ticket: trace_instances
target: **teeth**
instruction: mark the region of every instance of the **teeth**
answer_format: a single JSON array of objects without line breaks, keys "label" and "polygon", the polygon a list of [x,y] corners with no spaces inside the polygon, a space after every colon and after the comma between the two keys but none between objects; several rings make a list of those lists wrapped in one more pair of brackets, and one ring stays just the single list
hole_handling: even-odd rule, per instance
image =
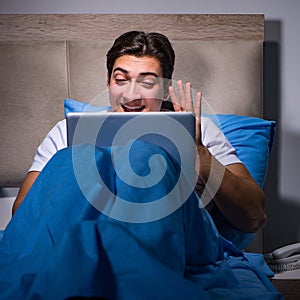
[{"label": "teeth", "polygon": [[139,106],[128,106],[124,104],[120,105],[122,106],[124,110],[137,111],[139,111],[143,109],[144,107],[143,105]]}]

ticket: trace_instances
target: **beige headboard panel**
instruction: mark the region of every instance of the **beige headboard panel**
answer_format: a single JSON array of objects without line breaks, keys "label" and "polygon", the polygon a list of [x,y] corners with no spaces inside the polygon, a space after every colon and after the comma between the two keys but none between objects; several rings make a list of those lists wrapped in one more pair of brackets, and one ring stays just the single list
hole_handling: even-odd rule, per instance
[{"label": "beige headboard panel", "polygon": [[18,186],[23,179],[35,153],[37,147],[51,127],[59,120],[63,118],[63,99],[68,97],[81,101],[90,101],[101,98],[102,104],[108,104],[107,98],[99,97],[105,93],[106,70],[105,65],[105,54],[115,38],[122,33],[129,30],[157,31],[166,34],[173,43],[176,53],[176,61],[174,79],[190,80],[195,89],[200,89],[212,110],[217,113],[233,113],[262,117],[262,51],[264,35],[264,15],[258,15],[0,15],[0,89],[1,101],[0,117],[1,121],[0,134],[0,187]]}]

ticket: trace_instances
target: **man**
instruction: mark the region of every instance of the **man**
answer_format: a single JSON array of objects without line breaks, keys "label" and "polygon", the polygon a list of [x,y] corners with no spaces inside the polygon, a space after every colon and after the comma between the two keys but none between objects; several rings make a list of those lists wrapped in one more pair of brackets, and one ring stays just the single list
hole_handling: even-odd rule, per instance
[{"label": "man", "polygon": [[[234,151],[227,143],[225,153],[221,153],[223,145],[217,145],[220,141],[215,142],[216,150],[204,143],[201,136],[200,107],[201,93],[197,93],[195,107],[193,103],[190,82],[184,86],[182,82],[178,80],[178,97],[171,85],[171,81],[175,60],[175,53],[168,39],[163,35],[156,33],[146,33],[134,31],[123,34],[117,39],[107,54],[107,86],[113,111],[130,112],[162,111],[166,105],[169,95],[176,111],[194,111],[197,118],[196,142],[200,163],[199,178],[196,189],[200,197],[212,171],[212,165],[216,168],[224,168],[217,158],[221,156],[227,156],[223,179],[214,197],[214,203],[223,216],[237,229],[243,232],[255,232],[265,224],[266,220],[264,209],[264,193],[252,178],[245,167],[232,152]],[[27,174],[13,207],[13,213],[18,208],[35,180],[46,163],[56,152],[66,146],[65,120],[53,129],[51,136],[48,135],[40,147],[34,163]],[[220,133],[215,134],[216,139],[225,140],[220,137]],[[208,124],[206,128],[214,125]]]},{"label": "man", "polygon": [[[220,236],[206,210],[198,207],[198,196],[194,192],[180,208],[161,219],[149,222],[135,223],[119,221],[99,212],[84,196],[74,173],[72,149],[66,147],[66,123],[64,119],[52,129],[42,143],[21,188],[14,206],[15,213],[0,245],[0,299],[22,298],[55,299],[68,299],[73,296],[87,297],[96,296],[109,299],[259,299],[281,299],[263,271],[249,262],[242,252]],[[222,170],[222,178],[214,198],[215,204],[230,223],[236,228],[245,232],[254,232],[266,221],[263,207],[264,195],[236,156],[233,148],[207,119],[200,117],[201,92],[197,93],[194,107],[192,99],[190,82],[185,85],[178,80],[178,96],[174,90],[171,81],[175,57],[171,44],[165,36],[155,33],[134,32],[125,33],[117,39],[107,54],[107,85],[112,111],[135,112],[164,110],[170,96],[175,111],[194,111],[197,119],[196,143],[200,163],[199,174],[196,191],[202,197],[209,182],[216,183],[215,171]],[[85,178],[86,190],[97,200],[109,201],[113,209],[116,197],[127,194],[134,205],[151,199],[151,193],[143,189],[138,191],[125,183],[116,176],[110,150],[106,148],[95,148],[79,144],[77,161],[80,174]],[[141,143],[134,150],[134,164],[141,173],[147,168],[147,155],[152,153],[154,146]],[[166,154],[166,175],[160,184],[159,192],[167,192],[172,183],[177,182],[178,168]],[[111,189],[110,199],[106,199],[103,187],[90,174],[90,163],[85,159],[91,152],[94,157],[98,170]],[[126,166],[120,162],[119,166],[126,173]],[[161,168],[160,163],[156,161],[154,167]],[[164,155],[163,150],[159,148],[160,154]],[[227,162],[225,168],[221,162]]]}]

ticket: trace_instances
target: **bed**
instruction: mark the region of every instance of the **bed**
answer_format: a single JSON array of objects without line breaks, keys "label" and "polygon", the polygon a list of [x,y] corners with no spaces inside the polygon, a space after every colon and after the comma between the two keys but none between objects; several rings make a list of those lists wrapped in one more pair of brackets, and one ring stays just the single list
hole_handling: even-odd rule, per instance
[{"label": "bed", "polygon": [[[264,15],[0,15],[1,21],[0,31],[1,43],[1,80],[0,84],[1,94],[1,156],[0,187],[18,187],[31,163],[35,150],[51,127],[63,117],[63,99],[68,98],[80,101],[90,102],[105,90],[105,55],[114,38],[127,29],[142,29],[146,31],[163,31],[174,43],[177,55],[174,78],[191,79],[194,89],[201,88],[206,99],[215,113],[231,113],[262,118],[263,111],[262,90],[262,70],[264,27]],[[21,144],[23,151],[18,151]],[[195,68],[196,63],[199,67]]]},{"label": "bed", "polygon": [[[105,54],[115,37],[128,30],[158,31],[168,35],[176,51],[176,64],[173,79],[191,80],[194,89],[201,89],[205,99],[204,112],[218,116],[218,122],[236,148],[251,173],[258,183],[263,186],[274,135],[275,122],[263,120],[263,61],[264,15],[150,15],[119,15],[77,14],[75,15],[0,15],[0,80],[1,106],[0,115],[2,122],[0,130],[0,170],[1,206],[6,208],[2,225],[3,230],[10,218],[8,201],[12,202],[21,183],[31,163],[37,147],[51,127],[58,121],[64,118],[65,98],[85,103],[92,102],[97,105],[108,105],[104,96],[106,80]],[[240,135],[231,134],[237,132],[242,135],[242,144]]]},{"label": "bed", "polygon": [[[0,79],[1,101],[1,115],[2,125],[0,130],[1,140],[0,186],[2,197],[11,197],[19,186],[32,162],[33,156],[38,146],[51,127],[64,117],[64,104],[63,99],[68,98],[85,102],[95,101],[99,104],[105,105],[100,97],[105,89],[106,80],[103,76],[105,72],[105,54],[113,39],[125,29],[142,29],[146,31],[159,31],[164,28],[163,32],[172,40],[177,53],[174,79],[190,80],[195,90],[200,88],[209,106],[209,112],[224,114],[233,114],[257,117],[262,117],[263,112],[262,89],[262,74],[264,23],[264,15],[0,15],[1,21],[0,33],[1,41],[0,45],[1,61],[0,70],[2,75]],[[18,151],[21,144],[22,151]]]}]

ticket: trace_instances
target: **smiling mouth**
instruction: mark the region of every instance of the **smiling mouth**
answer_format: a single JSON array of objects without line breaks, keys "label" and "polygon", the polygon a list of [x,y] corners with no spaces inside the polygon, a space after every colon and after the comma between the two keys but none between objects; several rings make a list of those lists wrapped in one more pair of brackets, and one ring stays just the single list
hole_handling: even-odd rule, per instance
[{"label": "smiling mouth", "polygon": [[138,112],[142,111],[145,107],[145,105],[134,106],[130,106],[125,104],[121,104],[121,106],[124,112]]}]

